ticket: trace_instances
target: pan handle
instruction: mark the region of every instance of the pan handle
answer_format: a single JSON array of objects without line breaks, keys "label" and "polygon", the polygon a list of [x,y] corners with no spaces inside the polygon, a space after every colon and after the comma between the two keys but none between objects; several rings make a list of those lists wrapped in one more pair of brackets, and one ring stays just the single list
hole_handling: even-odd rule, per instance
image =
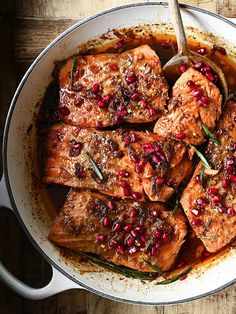
[{"label": "pan handle", "polygon": [[25,284],[19,280],[14,276],[5,268],[0,261],[0,280],[4,283],[11,289],[22,297],[33,300],[40,300],[48,297],[63,291],[71,289],[85,289],[68,278],[52,266],[52,278],[50,282],[44,287],[40,288],[33,288]]},{"label": "pan handle", "polygon": [[0,181],[0,207],[5,207],[12,210],[13,211],[12,205],[11,203],[7,189],[6,183],[4,175],[2,175],[2,177]]}]

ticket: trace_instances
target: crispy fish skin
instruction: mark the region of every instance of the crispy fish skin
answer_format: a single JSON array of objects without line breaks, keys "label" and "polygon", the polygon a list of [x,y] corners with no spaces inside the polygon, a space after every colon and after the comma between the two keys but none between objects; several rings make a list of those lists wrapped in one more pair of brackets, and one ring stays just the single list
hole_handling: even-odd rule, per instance
[{"label": "crispy fish skin", "polygon": [[[176,212],[173,216],[171,212],[165,211],[164,205],[157,203],[139,203],[127,200],[112,201],[109,197],[95,192],[74,190],[69,191],[65,204],[56,218],[49,235],[49,240],[59,246],[78,252],[96,253],[102,258],[117,265],[123,265],[141,271],[153,272],[154,270],[143,260],[147,260],[164,271],[170,269],[174,262],[187,233],[186,222],[180,211]],[[155,231],[160,233],[153,236]],[[148,241],[151,243],[147,246]],[[136,213],[132,215],[131,212]]]},{"label": "crispy fish skin", "polygon": [[[137,48],[117,54],[111,53],[107,53],[92,55],[79,55],[68,59],[61,67],[59,73],[59,86],[60,90],[59,101],[59,109],[60,117],[62,122],[85,127],[105,127],[118,124],[123,121],[134,123],[140,123],[152,121],[156,119],[164,112],[168,95],[168,86],[162,72],[161,63],[159,58],[154,51],[148,45],[144,45]],[[73,66],[76,68],[73,73]]]},{"label": "crispy fish skin", "polygon": [[[205,170],[203,186],[196,181],[196,176],[199,176],[202,168],[201,162],[197,167],[193,176],[190,182],[184,191],[181,199],[181,203],[188,218],[196,234],[202,241],[206,248],[210,252],[216,252],[229,243],[236,237],[236,230],[235,226],[236,222],[236,103],[229,101],[224,108],[224,112],[218,124],[215,134],[221,145],[217,146],[214,142],[210,140],[207,150],[205,154],[213,169],[217,170],[215,174],[210,174]],[[194,209],[200,210],[200,215],[196,217]],[[195,220],[199,220],[199,224],[194,227],[193,225]]]},{"label": "crispy fish skin", "polygon": [[[173,88],[172,95],[168,108],[169,112],[165,115],[159,118],[154,127],[154,133],[171,138],[178,138],[178,134],[184,134],[183,141],[189,144],[198,145],[202,144],[205,139],[205,134],[201,127],[203,123],[208,129],[212,131],[222,111],[222,97],[218,88],[202,74],[190,67],[186,72],[184,72],[176,82]],[[190,81],[195,85],[196,89],[191,88],[188,83]],[[201,96],[194,95],[197,90],[201,91]],[[206,104],[205,106],[201,106],[201,102],[204,100]],[[206,97],[205,101],[202,97]]]},{"label": "crispy fish skin", "polygon": [[[126,198],[132,198],[138,200],[144,200],[146,193],[149,198],[154,201],[167,201],[175,191],[175,189],[191,171],[192,162],[188,158],[186,151],[186,145],[177,141],[164,139],[157,135],[149,132],[144,132],[120,129],[113,131],[99,131],[95,129],[81,129],[74,126],[59,124],[53,126],[49,131],[46,146],[46,155],[45,168],[43,182],[47,184],[60,184],[73,187],[94,189],[111,196]],[[98,176],[92,165],[90,156],[102,174],[102,178]],[[157,184],[159,178],[164,179],[164,181]]]}]

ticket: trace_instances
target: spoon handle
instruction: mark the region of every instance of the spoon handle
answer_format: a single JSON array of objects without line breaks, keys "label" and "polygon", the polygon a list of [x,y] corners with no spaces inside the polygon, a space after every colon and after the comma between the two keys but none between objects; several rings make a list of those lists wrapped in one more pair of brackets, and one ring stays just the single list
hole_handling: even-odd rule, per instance
[{"label": "spoon handle", "polygon": [[178,54],[186,54],[189,50],[186,37],[182,20],[179,6],[178,1],[179,0],[169,0],[169,7],[171,15],[171,19],[173,22],[175,32],[177,41],[178,50]]}]

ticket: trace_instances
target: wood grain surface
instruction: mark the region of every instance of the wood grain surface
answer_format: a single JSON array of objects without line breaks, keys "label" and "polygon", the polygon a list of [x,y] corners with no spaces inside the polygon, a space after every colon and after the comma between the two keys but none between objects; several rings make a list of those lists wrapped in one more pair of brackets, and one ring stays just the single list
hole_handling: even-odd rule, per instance
[{"label": "wood grain surface", "polygon": [[[123,0],[10,0],[5,1],[0,0],[0,36],[1,40],[0,55],[0,127],[2,131],[8,107],[18,82],[32,61],[46,45],[60,33],[76,22],[97,12],[120,5],[145,1]],[[201,313],[205,314],[236,314],[236,285],[209,297],[189,303],[166,307],[144,307],[119,303],[105,299],[85,291],[75,290],[67,291],[41,301],[32,301],[21,298],[5,286],[0,283],[0,314],[31,313],[90,314],[168,314],[197,314]],[[0,258],[11,272],[26,283],[36,287],[41,287],[50,280],[51,272],[50,267],[35,250],[21,229],[15,217],[6,209],[0,207]],[[236,0],[185,0],[180,2],[200,7],[229,17],[236,17]]]}]

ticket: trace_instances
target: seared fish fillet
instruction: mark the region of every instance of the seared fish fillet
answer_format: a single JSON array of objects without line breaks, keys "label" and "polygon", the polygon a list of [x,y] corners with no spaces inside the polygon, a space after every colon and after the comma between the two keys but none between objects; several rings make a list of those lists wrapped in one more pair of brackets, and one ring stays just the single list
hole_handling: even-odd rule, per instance
[{"label": "seared fish fillet", "polygon": [[184,72],[176,82],[173,88],[172,94],[172,98],[168,107],[169,113],[161,117],[156,123],[154,129],[154,133],[171,138],[179,139],[189,144],[198,145],[202,144],[205,138],[205,134],[202,128],[202,123],[211,131],[213,130],[222,110],[221,106],[222,104],[222,97],[220,94],[219,89],[202,74],[196,70],[190,68],[185,72]]},{"label": "seared fish fillet", "polygon": [[60,90],[59,105],[59,112],[61,121],[66,123],[84,127],[105,127],[118,124],[123,121],[127,121],[133,123],[141,123],[156,120],[164,111],[168,94],[168,85],[163,75],[160,60],[154,51],[148,45],[144,45],[137,48],[119,54],[107,53],[92,55],[78,55],[68,59],[61,67],[59,74],[59,86]]},{"label": "seared fish fillet", "polygon": [[165,211],[164,205],[157,203],[139,203],[126,200],[112,201],[109,197],[95,192],[85,191],[71,190],[64,205],[59,214],[56,218],[49,235],[49,239],[56,245],[76,251],[95,253],[101,257],[117,265],[123,265],[141,271],[153,272],[154,270],[143,260],[147,260],[158,267],[163,271],[170,269],[174,262],[187,232],[185,219],[178,210],[173,216],[172,212]]},{"label": "seared fish fillet", "polygon": [[113,131],[100,131],[93,129],[81,129],[74,126],[60,124],[52,127],[49,132],[46,147],[46,152],[45,171],[43,181],[48,184],[60,184],[73,187],[94,189],[106,194],[117,197],[126,198],[132,198],[136,200],[144,200],[144,191],[151,200],[165,201],[171,197],[177,187],[187,175],[191,174],[191,162],[188,158],[185,145],[177,141],[164,139],[157,135],[149,132],[142,132],[120,129]]},{"label": "seared fish fillet", "polygon": [[189,184],[182,195],[181,203],[188,218],[196,234],[202,241],[208,251],[215,252],[223,247],[236,237],[236,147],[236,103],[229,101],[224,108],[223,115],[219,122],[215,135],[221,144],[218,147],[211,139],[207,149],[206,156],[215,172],[205,170],[203,180],[201,180],[200,173],[203,167],[200,162]]}]

